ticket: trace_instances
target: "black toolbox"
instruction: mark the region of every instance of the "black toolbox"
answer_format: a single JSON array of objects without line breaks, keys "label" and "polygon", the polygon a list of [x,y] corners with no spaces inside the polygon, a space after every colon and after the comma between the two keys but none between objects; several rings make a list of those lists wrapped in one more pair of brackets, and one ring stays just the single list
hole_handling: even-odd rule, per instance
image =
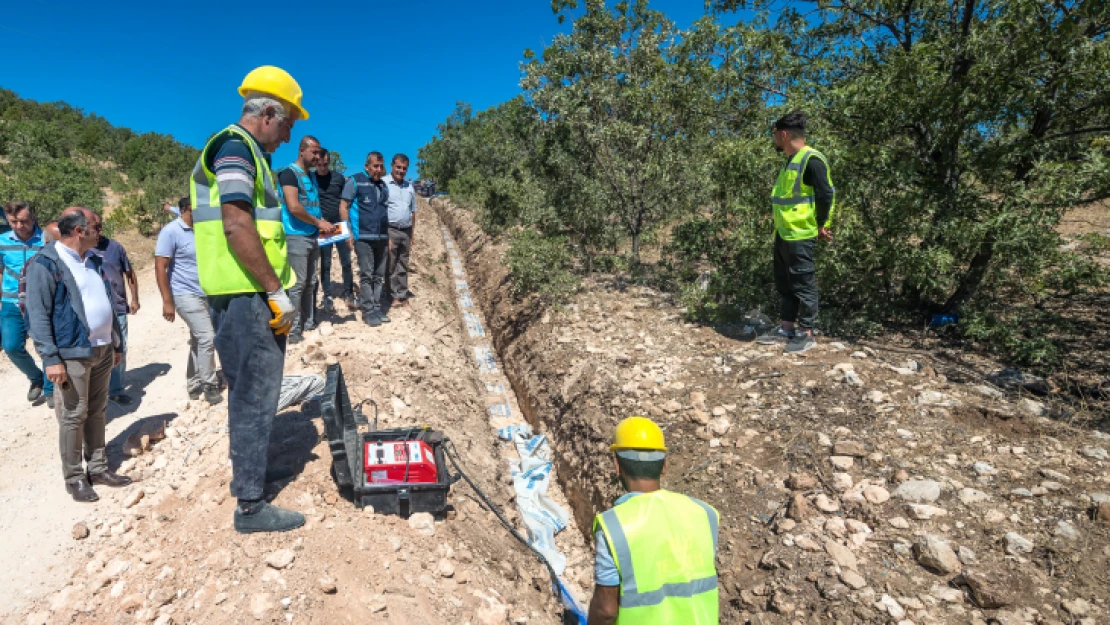
[{"label": "black toolbox", "polygon": [[[332,475],[341,491],[348,491],[357,507],[372,506],[377,513],[404,515],[418,512],[443,513],[447,506],[447,495],[453,480],[449,474],[445,457],[443,433],[423,426],[385,430],[377,430],[377,414],[372,426],[358,407],[352,407],[339,363],[328,366],[325,389],[320,405],[326,435],[333,460]],[[397,440],[421,440],[433,450],[437,472],[437,482],[431,483],[371,484],[366,481],[363,456],[366,443]]]}]

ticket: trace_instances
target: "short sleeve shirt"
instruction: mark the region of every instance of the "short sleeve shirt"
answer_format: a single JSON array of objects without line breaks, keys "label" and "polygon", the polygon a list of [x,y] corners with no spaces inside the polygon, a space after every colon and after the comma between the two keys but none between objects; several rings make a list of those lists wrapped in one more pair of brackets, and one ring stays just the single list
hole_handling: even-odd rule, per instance
[{"label": "short sleeve shirt", "polygon": [[346,180],[343,175],[335,171],[331,171],[327,174],[322,176],[318,173],[316,174],[321,211],[324,219],[332,223],[336,223],[340,220],[339,205],[342,193],[345,187]]},{"label": "short sleeve shirt", "polygon": [[388,221],[390,226],[398,228],[407,228],[412,226],[413,222],[412,217],[416,210],[415,192],[411,183],[406,180],[399,185],[390,175],[382,179],[386,182],[389,195],[387,200],[388,210]]},{"label": "short sleeve shirt", "polygon": [[[215,175],[220,192],[220,203],[224,204],[239,201],[253,204],[254,196],[255,179],[258,174],[250,147],[242,140],[235,135],[223,140],[210,158],[211,162],[206,164]],[[265,153],[264,157],[269,164],[270,155]],[[241,131],[249,135],[249,131],[239,127]]]},{"label": "short sleeve shirt", "polygon": [[155,250],[155,256],[170,259],[168,271],[170,281],[171,291],[174,296],[187,295],[205,296],[204,292],[200,285],[197,270],[195,247],[195,236],[192,228],[186,225],[180,218],[163,227],[159,234]]},{"label": "short sleeve shirt", "polygon": [[[603,531],[599,528],[595,535],[595,584],[601,586],[620,586],[621,581],[619,571],[611,554],[608,543]],[[615,501],[614,506],[622,504],[633,497],[642,494],[638,492],[631,492],[623,495]]]},{"label": "short sleeve shirt", "polygon": [[110,285],[112,296],[112,309],[117,314],[125,314],[129,312],[124,283],[124,275],[133,271],[130,261],[124,248],[119,242],[105,237],[101,237],[95,247],[95,251],[103,258],[102,270]]}]

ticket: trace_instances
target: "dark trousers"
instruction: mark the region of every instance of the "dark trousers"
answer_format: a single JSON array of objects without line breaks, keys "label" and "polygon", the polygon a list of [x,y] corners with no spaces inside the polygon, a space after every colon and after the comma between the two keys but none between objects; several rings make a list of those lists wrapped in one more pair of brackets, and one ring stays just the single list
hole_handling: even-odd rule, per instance
[{"label": "dark trousers", "polygon": [[794,241],[783,240],[776,234],[774,244],[774,275],[776,288],[782,298],[781,311],[782,320],[796,323],[803,328],[813,329],[818,311],[818,291],[815,270],[815,259],[816,238]]},{"label": "dark trousers", "polygon": [[332,248],[338,253],[340,262],[343,282],[343,296],[347,297],[353,293],[353,278],[351,250],[346,240],[336,244],[320,247],[320,282],[326,299],[331,297],[331,284]]},{"label": "dark trousers", "polygon": [[64,360],[68,381],[60,388],[60,400],[56,398],[55,411],[59,426],[59,445],[64,477],[67,481],[84,476],[86,471],[81,459],[87,460],[87,471],[94,475],[108,471],[105,428],[110,378],[114,363],[114,348],[110,345],[93,348],[93,357],[86,359]]},{"label": "dark trousers", "polygon": [[411,246],[412,227],[404,228],[397,228],[389,226],[388,231],[390,246],[390,295],[393,300],[403,300],[413,296],[408,287],[408,269]]},{"label": "dark trousers", "polygon": [[274,334],[269,325],[272,315],[264,293],[246,293],[209,297],[210,314],[215,332],[215,345],[228,386],[228,422],[232,468],[231,494],[238,499],[255,500],[263,498],[268,451],[273,421],[277,411],[282,381],[286,342],[286,337]]},{"label": "dark trousers", "polygon": [[358,258],[360,281],[360,306],[363,312],[372,312],[380,309],[381,298],[388,256],[388,242],[384,240],[376,240],[374,241],[356,241],[355,248]]}]

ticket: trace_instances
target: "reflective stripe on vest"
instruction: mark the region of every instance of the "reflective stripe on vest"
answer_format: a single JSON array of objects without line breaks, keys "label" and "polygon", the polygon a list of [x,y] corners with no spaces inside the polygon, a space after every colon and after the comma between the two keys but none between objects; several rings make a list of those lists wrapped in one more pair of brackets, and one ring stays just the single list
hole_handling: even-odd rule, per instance
[{"label": "reflective stripe on vest", "polygon": [[19,284],[21,277],[21,273],[27,262],[43,248],[42,231],[36,226],[30,238],[25,241],[17,237],[13,230],[0,234],[0,256],[3,260],[3,271],[0,277],[0,299],[7,303],[18,303],[19,297]]},{"label": "reflective stripe on vest", "polygon": [[[318,219],[322,218],[322,214],[319,200],[319,191],[315,171],[307,173],[295,163],[286,167],[297,176],[298,198],[304,209],[309,215]],[[317,236],[318,228],[313,224],[307,223],[290,213],[285,198],[285,191],[279,180],[278,189],[283,205],[283,224],[287,236],[291,235],[302,236]]]},{"label": "reflective stripe on vest", "polygon": [[635,497],[595,517],[595,532],[599,526],[604,532],[621,577],[621,593],[618,623],[687,623],[698,625],[718,622],[718,585],[715,567],[719,516],[711,506],[695,499],[666,491],[657,491]]},{"label": "reflective stripe on vest", "polygon": [[817,157],[825,163],[829,186],[833,188],[834,196],[833,202],[830,207],[829,220],[835,207],[835,190],[831,178],[831,170],[826,157],[807,145],[797,152],[780,172],[771,195],[775,226],[779,237],[785,240],[800,240],[813,238],[818,235],[816,217],[814,189],[803,182],[803,174],[810,158]]},{"label": "reflective stripe on vest", "polygon": [[262,149],[249,134],[235,124],[214,135],[205,146],[194,168],[190,181],[190,196],[192,201],[198,277],[202,288],[207,295],[217,295],[265,291],[262,286],[241,263],[230,248],[224,232],[220,194],[215,174],[206,165],[207,153],[221,139],[226,139],[229,134],[243,141],[251,150],[255,172],[253,206],[253,219],[268,260],[286,290],[295,284],[295,277],[288,263],[284,230],[281,222],[282,210],[272,171],[264,158]]}]

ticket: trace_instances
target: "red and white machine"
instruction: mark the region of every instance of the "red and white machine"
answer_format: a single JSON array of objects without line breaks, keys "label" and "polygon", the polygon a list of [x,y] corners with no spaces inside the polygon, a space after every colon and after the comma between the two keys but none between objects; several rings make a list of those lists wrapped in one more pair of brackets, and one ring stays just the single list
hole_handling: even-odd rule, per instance
[{"label": "red and white machine", "polygon": [[435,455],[430,445],[422,440],[386,440],[382,441],[366,441],[364,449],[364,468],[367,484],[437,483],[438,474]]}]

